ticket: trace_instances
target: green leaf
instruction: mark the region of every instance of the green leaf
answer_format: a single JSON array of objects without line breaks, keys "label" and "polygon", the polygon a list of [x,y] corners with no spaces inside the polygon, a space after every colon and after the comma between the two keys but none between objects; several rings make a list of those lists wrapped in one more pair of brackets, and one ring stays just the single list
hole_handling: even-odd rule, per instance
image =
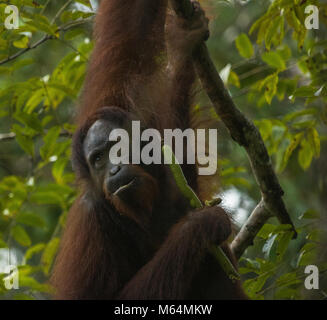
[{"label": "green leaf", "polygon": [[[15,61],[15,62],[12,67],[14,72],[15,71],[18,70],[26,66],[28,66],[35,63],[35,62],[33,59],[29,58],[27,59],[23,59]],[[30,92],[26,92],[29,94],[30,94]]]},{"label": "green leaf", "polygon": [[18,48],[22,48],[23,49],[28,47],[29,39],[27,36],[22,37],[20,40],[18,40],[13,42],[13,45]]},{"label": "green leaf", "polygon": [[292,95],[293,95],[294,92],[297,85],[297,80],[295,79],[280,79],[278,83],[277,96],[280,101],[281,101],[285,98],[285,94],[288,97]]},{"label": "green leaf", "polygon": [[267,28],[268,28],[270,24],[270,20],[266,20],[262,22],[260,26],[258,32],[256,44],[257,42],[257,44],[261,44],[264,40],[266,35]]},{"label": "green leaf", "polygon": [[52,293],[52,290],[50,286],[46,284],[42,284],[33,278],[25,275],[23,275],[19,277],[19,283],[20,287],[24,287],[29,289],[30,291],[31,289],[33,290],[46,293]]},{"label": "green leaf", "polygon": [[263,53],[261,57],[263,61],[267,63],[270,66],[277,69],[277,70],[282,71],[286,69],[286,66],[284,61],[281,57],[277,52],[271,51],[272,52],[267,52]]},{"label": "green leaf", "polygon": [[162,148],[163,155],[164,157],[165,163],[169,164],[169,167],[172,173],[179,190],[180,190],[185,197],[189,200],[190,204],[193,208],[199,208],[203,207],[202,203],[201,202],[195,193],[189,185],[179,164],[172,150],[169,145],[164,145]]},{"label": "green leaf", "polygon": [[288,224],[280,224],[276,226],[275,227],[274,233],[283,233],[289,231],[293,231],[293,229],[292,225]]},{"label": "green leaf", "polygon": [[291,143],[286,150],[284,154],[283,160],[281,166],[278,171],[281,172],[285,169],[290,158],[293,152],[298,146],[302,140],[304,134],[302,131],[294,136]]},{"label": "green leaf", "polygon": [[258,270],[254,270],[251,268],[239,267],[238,271],[239,271],[240,274],[245,274],[254,272],[255,273],[259,274]]},{"label": "green leaf", "polygon": [[289,244],[293,237],[294,233],[295,232],[287,232],[283,233],[279,236],[277,248],[276,253],[279,259],[282,259],[287,249]]},{"label": "green leaf", "polygon": [[44,249],[46,245],[44,243],[40,243],[38,244],[37,244],[33,246],[27,250],[24,257],[27,262],[30,259],[36,254],[44,250]]},{"label": "green leaf", "polygon": [[271,121],[267,119],[260,120],[262,121],[257,122],[259,127],[260,132],[264,141],[268,139],[271,135],[273,127],[272,123]]},{"label": "green leaf", "polygon": [[293,9],[294,8],[290,8],[290,9],[286,11],[285,15],[288,23],[296,32],[301,32],[302,25],[298,18],[297,17]]},{"label": "green leaf", "polygon": [[314,87],[310,86],[303,86],[301,87],[296,89],[294,93],[294,96],[297,97],[314,97],[315,93],[318,90]]},{"label": "green leaf", "polygon": [[306,244],[311,246],[304,246],[304,247],[301,251],[300,255],[299,255],[297,263],[297,267],[300,266],[306,266],[312,264],[313,261],[316,261],[317,256],[318,252],[317,245],[313,243],[308,243]]},{"label": "green leaf", "polygon": [[255,30],[259,28],[262,23],[266,20],[267,20],[267,16],[265,15],[262,16],[257,20],[254,22],[250,29],[249,34],[252,35]]},{"label": "green leaf", "polygon": [[76,37],[84,34],[84,29],[80,28],[77,28],[69,30],[65,33],[64,37],[66,41],[70,41]]},{"label": "green leaf", "polygon": [[41,122],[38,117],[35,113],[29,114],[28,114],[24,112],[18,112],[14,114],[14,118],[21,122],[21,123],[34,130],[37,132],[42,133],[43,129],[41,123]]},{"label": "green leaf", "polygon": [[59,238],[55,237],[48,243],[43,253],[41,260],[45,274],[48,275],[59,246],[60,241]]},{"label": "green leaf", "polygon": [[299,117],[307,115],[313,115],[317,114],[317,109],[315,108],[310,108],[306,109],[290,113],[286,115],[283,119],[284,122],[288,122],[293,120]]},{"label": "green leaf", "polygon": [[309,209],[300,216],[299,219],[319,219],[320,217],[319,213],[317,213],[319,212],[313,209]]},{"label": "green leaf", "polygon": [[308,140],[311,146],[311,148],[314,152],[314,155],[317,159],[320,155],[320,140],[318,131],[314,128],[310,128],[308,131]]},{"label": "green leaf", "polygon": [[4,242],[1,238],[0,241],[0,248],[7,248],[8,246],[5,241]]},{"label": "green leaf", "polygon": [[228,83],[233,85],[237,87],[238,88],[240,88],[241,85],[240,82],[238,75],[233,71],[231,71],[229,75],[228,82]]},{"label": "green leaf", "polygon": [[232,175],[236,173],[242,173],[247,172],[246,168],[242,167],[229,167],[231,168],[224,169],[221,174],[221,176],[222,176],[226,177],[224,176]]},{"label": "green leaf", "polygon": [[302,282],[303,280],[297,278],[297,276],[296,272],[290,272],[282,275],[277,279],[276,283],[278,287],[294,285],[295,284]]},{"label": "green leaf", "polygon": [[249,279],[244,282],[243,285],[244,288],[249,295],[251,299],[256,299],[261,298],[256,295],[258,295],[260,290],[262,289],[265,284],[267,280],[272,274],[272,272],[267,272],[269,273],[264,273],[253,279]]},{"label": "green leaf", "polygon": [[24,15],[29,17],[31,19],[28,23],[28,26],[34,28],[39,31],[42,31],[56,38],[58,37],[57,31],[58,27],[54,24],[51,24],[47,17],[43,15],[37,14],[35,13],[31,14],[24,11]]},{"label": "green leaf", "polygon": [[268,76],[263,80],[261,82],[259,86],[260,91],[263,87],[265,91],[264,94],[265,98],[268,104],[271,104],[271,102],[273,98],[277,91],[277,86],[279,78],[277,73],[275,73]]},{"label": "green leaf", "polygon": [[[269,51],[270,50],[271,44],[273,41],[273,40],[279,43],[280,44],[282,39],[281,34],[284,30],[284,16],[280,16],[278,17],[272,21],[266,33],[265,41],[266,47]],[[280,30],[280,32],[277,31]]]},{"label": "green leaf", "polygon": [[23,135],[19,132],[16,131],[16,140],[19,145],[25,152],[33,157],[34,157],[34,144],[33,139],[32,139],[29,137]]},{"label": "green leaf", "polygon": [[42,186],[38,187],[36,193],[41,192],[52,192],[57,194],[63,197],[67,196],[73,193],[74,193],[74,189],[67,185],[60,185],[53,183],[49,183],[49,184]]},{"label": "green leaf", "polygon": [[12,69],[8,67],[4,67],[0,66],[0,75],[5,75],[3,76],[10,75],[12,71]]},{"label": "green leaf", "polygon": [[262,249],[262,251],[265,255],[265,257],[267,260],[270,256],[272,248],[278,235],[277,234],[273,234],[275,235],[270,236],[266,242],[265,243]]},{"label": "green leaf", "polygon": [[290,58],[291,58],[292,52],[291,54],[291,49],[286,45],[284,45],[283,48],[276,50],[276,51],[279,55],[285,62]]},{"label": "green leaf", "polygon": [[50,191],[46,192],[39,191],[34,193],[33,193],[30,198],[30,201],[41,205],[43,204],[47,204],[62,205],[62,200],[63,202],[62,195],[58,194],[55,192]]},{"label": "green leaf", "polygon": [[55,154],[57,146],[57,140],[60,134],[61,130],[61,128],[57,126],[53,126],[47,133],[43,140],[44,140],[44,144],[40,149],[40,154],[42,158],[42,159],[47,160],[52,156]]},{"label": "green leaf", "polygon": [[277,226],[267,223],[260,229],[260,230],[257,235],[257,236],[262,238],[264,239],[268,239],[268,237],[269,237],[271,233],[273,233],[276,227]]},{"label": "green leaf", "polygon": [[69,85],[63,85],[59,83],[53,82],[52,82],[48,84],[48,88],[55,89],[57,91],[61,91],[59,92],[63,93],[69,97],[73,99],[75,99],[75,95],[76,96],[73,90],[72,89],[67,86]]},{"label": "green leaf", "polygon": [[313,151],[310,144],[306,139],[302,139],[301,144],[301,149],[299,152],[298,157],[298,161],[303,170],[304,170],[308,169],[311,163],[313,156]]},{"label": "green leaf", "polygon": [[44,88],[41,88],[32,93],[25,105],[24,110],[27,114],[31,114],[35,109],[37,107],[41,104],[45,97],[45,92]]},{"label": "green leaf", "polygon": [[20,212],[17,217],[16,220],[18,222],[29,226],[43,228],[45,227],[45,223],[44,219],[37,214],[36,213],[26,212]]},{"label": "green leaf", "polygon": [[21,226],[17,225],[11,229],[11,234],[14,239],[20,244],[23,246],[30,246],[31,244],[31,240],[28,234],[27,233]]},{"label": "green leaf", "polygon": [[68,162],[68,159],[62,158],[60,159],[58,159],[54,164],[52,168],[52,172],[53,176],[58,184],[64,184],[64,171],[66,166]]},{"label": "green leaf", "polygon": [[316,241],[314,242],[319,242],[321,238],[322,239],[323,239],[325,232],[324,230],[318,229],[313,229],[315,230],[311,230],[306,237],[307,240]]},{"label": "green leaf", "polygon": [[246,258],[242,257],[241,259],[242,263],[245,262],[246,266],[246,268],[248,268],[252,270],[254,271],[252,272],[256,272],[260,271],[260,263],[258,261],[250,259],[251,258]]},{"label": "green leaf", "polygon": [[306,121],[302,121],[294,123],[292,125],[294,129],[307,129],[315,127],[316,123],[316,121],[314,120],[310,120]]},{"label": "green leaf", "polygon": [[251,42],[247,35],[245,33],[241,33],[236,39],[236,46],[238,50],[240,55],[245,58],[249,59],[250,58],[254,55],[254,50]]}]

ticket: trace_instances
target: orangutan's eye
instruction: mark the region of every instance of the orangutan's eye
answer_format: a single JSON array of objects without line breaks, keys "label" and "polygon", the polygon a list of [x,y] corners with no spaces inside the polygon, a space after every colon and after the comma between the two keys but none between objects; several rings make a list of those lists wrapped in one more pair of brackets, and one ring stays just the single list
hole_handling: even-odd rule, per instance
[{"label": "orangutan's eye", "polygon": [[94,161],[95,163],[101,161],[103,154],[101,153],[99,153],[95,156]]},{"label": "orangutan's eye", "polygon": [[93,166],[97,168],[101,165],[104,155],[104,153],[102,152],[99,152],[95,153],[92,157],[92,158],[91,162]]}]

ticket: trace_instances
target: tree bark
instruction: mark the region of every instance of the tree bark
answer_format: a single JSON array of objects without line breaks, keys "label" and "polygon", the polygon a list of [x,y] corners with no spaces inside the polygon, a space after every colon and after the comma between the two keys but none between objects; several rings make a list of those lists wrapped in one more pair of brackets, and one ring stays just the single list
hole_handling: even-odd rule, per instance
[{"label": "tree bark", "polygon": [[[246,248],[253,243],[253,239],[270,216],[276,216],[282,224],[290,224],[292,227],[296,236],[295,228],[286,209],[282,197],[284,193],[282,189],[272,166],[271,160],[259,131],[251,120],[245,117],[235,105],[230,95],[226,89],[210,57],[206,44],[202,43],[195,51],[193,55],[193,60],[200,80],[217,113],[227,128],[233,140],[245,148],[248,155],[252,170],[262,194],[262,199],[250,216],[232,243],[232,249],[238,258],[242,255]],[[177,15],[186,19],[192,18],[193,10],[193,6],[189,0],[171,0],[171,4]]]}]

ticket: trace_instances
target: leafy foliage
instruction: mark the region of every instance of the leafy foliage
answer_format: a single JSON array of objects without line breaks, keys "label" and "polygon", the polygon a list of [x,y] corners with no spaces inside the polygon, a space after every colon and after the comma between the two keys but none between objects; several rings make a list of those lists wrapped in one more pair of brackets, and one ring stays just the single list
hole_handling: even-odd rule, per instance
[{"label": "leafy foliage", "polygon": [[[308,171],[321,154],[322,145],[326,139],[326,81],[325,76],[327,43],[321,39],[322,31],[308,31],[305,26],[305,7],[311,4],[316,5],[320,13],[320,28],[325,30],[326,19],[324,15],[327,7],[318,1],[274,0],[264,14],[252,24],[249,33],[256,42],[254,46],[256,64],[252,70],[259,70],[256,79],[249,83],[244,80],[240,87],[248,89],[248,101],[253,102],[260,108],[282,104],[286,109],[276,116],[256,119],[255,123],[259,128],[278,173],[285,173],[290,165],[294,166],[296,159],[299,167],[304,171]],[[318,257],[321,244],[324,224],[319,225],[320,219],[312,208],[300,217],[292,217],[298,226],[299,240],[292,240],[293,234],[286,226],[267,224],[260,230],[254,245],[257,257],[253,259],[246,256],[242,259],[240,272],[246,275],[245,288],[251,298],[256,299],[272,298],[277,299],[299,299],[306,295],[303,284],[305,276],[304,266],[317,263],[321,274],[327,272],[323,257]],[[242,34],[236,40],[236,48],[241,56],[249,59],[253,56],[244,54],[249,46],[245,41],[240,48],[240,37],[245,38]],[[303,224],[306,219],[312,219],[312,224]],[[325,291],[321,291],[319,298],[325,298]],[[290,257],[285,254],[291,252]]]},{"label": "leafy foliage", "polygon": [[[1,24],[0,47],[0,73],[1,77],[0,104],[0,115],[2,119],[1,131],[8,130],[14,134],[14,139],[9,142],[0,142],[4,144],[17,144],[13,147],[14,159],[12,174],[5,174],[1,170],[0,193],[0,244],[2,248],[7,248],[4,256],[18,252],[24,253],[19,268],[19,293],[6,290],[2,285],[0,289],[0,294],[17,299],[25,299],[36,298],[51,292],[51,288],[44,284],[49,274],[59,243],[59,236],[67,213],[76,195],[75,188],[72,184],[75,179],[70,166],[70,154],[71,136],[74,130],[72,124],[72,113],[85,76],[86,64],[92,48],[89,29],[85,27],[94,13],[89,1],[68,1],[51,5],[44,0],[42,5],[34,1],[10,1],[20,9],[20,27],[16,30],[8,30]],[[52,50],[59,50],[58,54],[52,55],[57,61],[51,64],[48,59],[42,61],[41,52],[37,52],[42,46],[48,46],[44,52],[50,57]],[[33,52],[27,50],[40,40],[45,39]],[[26,53],[8,62],[8,57],[21,53],[26,49]],[[0,4],[0,12],[4,13],[5,4]],[[39,68],[48,71],[34,72]],[[78,3],[85,6],[77,6]]]}]

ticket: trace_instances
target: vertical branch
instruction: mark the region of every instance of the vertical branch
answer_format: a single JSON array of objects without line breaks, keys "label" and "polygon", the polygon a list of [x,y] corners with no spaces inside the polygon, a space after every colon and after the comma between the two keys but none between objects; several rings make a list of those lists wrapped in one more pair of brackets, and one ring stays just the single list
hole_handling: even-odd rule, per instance
[{"label": "vertical branch", "polygon": [[[262,194],[262,200],[243,227],[238,235],[233,242],[232,247],[239,258],[246,247],[252,243],[257,233],[266,221],[271,215],[275,215],[282,224],[291,224],[296,236],[296,231],[284,204],[282,197],[284,193],[282,189],[272,166],[271,160],[259,131],[251,121],[245,117],[235,105],[231,97],[225,87],[211,59],[205,42],[197,48],[193,54],[193,60],[199,77],[203,87],[211,101],[217,113],[227,128],[233,140],[245,148],[248,155],[252,170]],[[177,15],[182,17],[188,19],[192,16],[193,8],[190,0],[171,0],[171,3]]]}]

